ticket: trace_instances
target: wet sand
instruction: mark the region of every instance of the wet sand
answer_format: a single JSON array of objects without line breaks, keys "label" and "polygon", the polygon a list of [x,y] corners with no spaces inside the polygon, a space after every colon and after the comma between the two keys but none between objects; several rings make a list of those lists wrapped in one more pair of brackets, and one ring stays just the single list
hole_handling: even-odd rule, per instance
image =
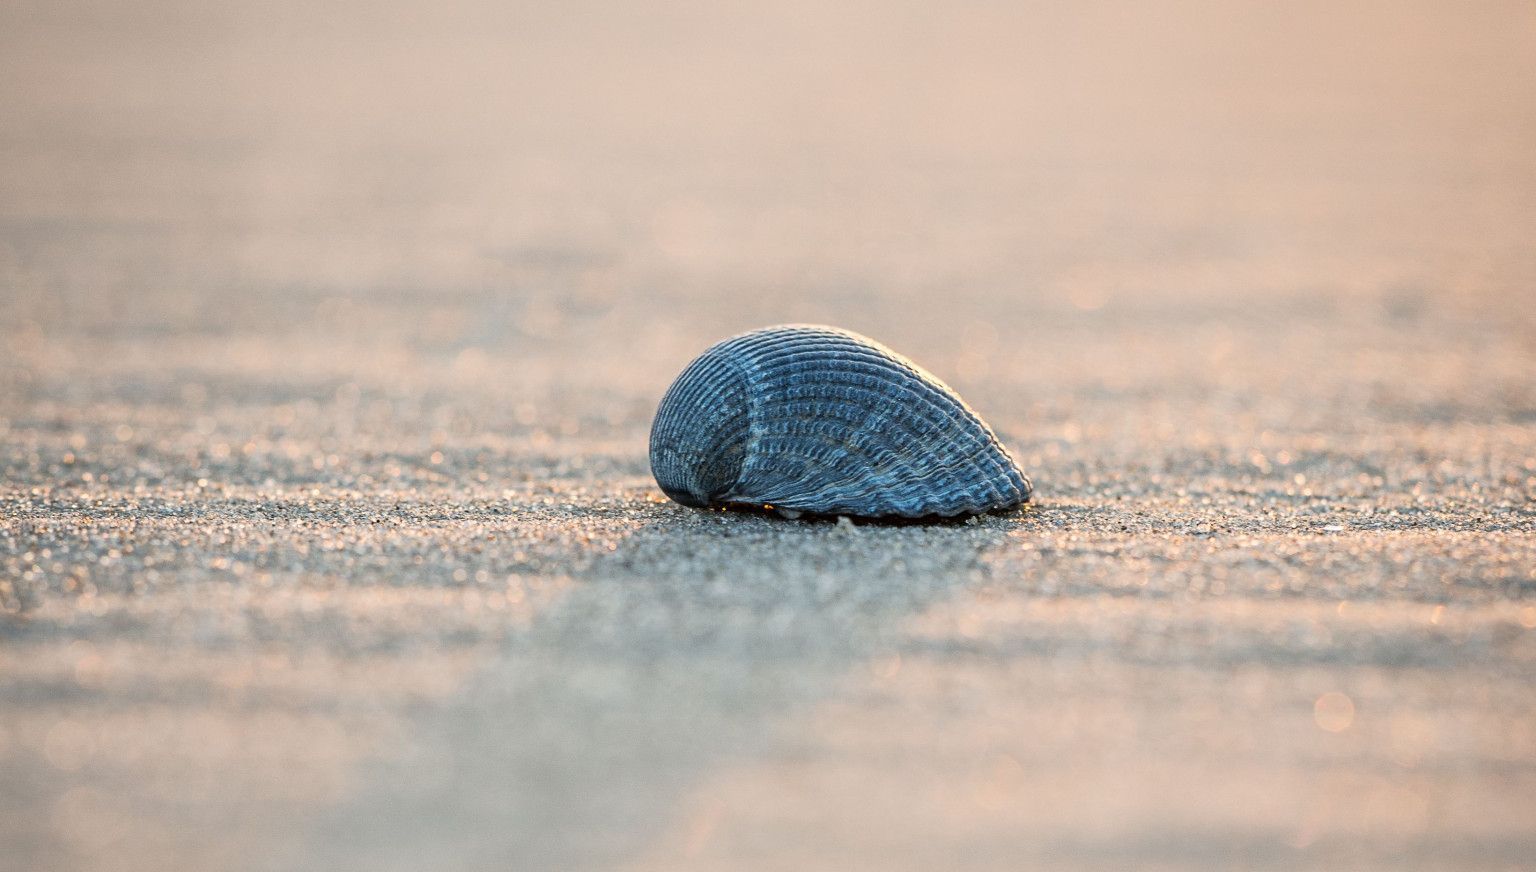
[{"label": "wet sand", "polygon": [[[0,7],[0,846],[0,870],[589,869],[618,870],[1517,869],[1536,856],[1536,246],[1536,16],[1520,4],[1300,4],[1283,10],[1194,3],[1043,8],[670,4],[644,11],[495,4],[235,7],[76,3]],[[946,379],[991,421],[1036,481],[1036,504],[1020,515],[936,526],[843,526],[689,510],[664,500],[645,466],[648,419],[671,378],[708,343],[744,329],[787,321],[833,323],[877,337]]]}]

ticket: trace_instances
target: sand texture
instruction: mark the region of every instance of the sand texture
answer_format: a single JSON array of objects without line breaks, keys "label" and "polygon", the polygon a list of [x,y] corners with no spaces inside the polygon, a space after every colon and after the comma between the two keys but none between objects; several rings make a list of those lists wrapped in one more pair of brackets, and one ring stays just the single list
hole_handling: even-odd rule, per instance
[{"label": "sand texture", "polygon": [[[513,870],[926,872],[930,870],[1531,869],[1536,860],[1536,12],[1529,3],[590,3],[9,2],[0,19],[0,870]],[[661,393],[689,360],[722,336],[778,322],[833,323],[876,338],[933,370],[989,420],[1035,481],[1035,505],[1022,515],[935,526],[855,526],[694,511],[664,500],[646,468],[646,431]]]}]

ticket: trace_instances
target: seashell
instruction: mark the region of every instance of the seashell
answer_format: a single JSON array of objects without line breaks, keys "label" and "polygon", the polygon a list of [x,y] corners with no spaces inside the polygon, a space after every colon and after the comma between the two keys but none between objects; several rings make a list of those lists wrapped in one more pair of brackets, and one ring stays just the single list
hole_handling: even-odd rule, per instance
[{"label": "seashell", "polygon": [[970,514],[1014,508],[1029,500],[1033,485],[989,427],[952,389],[911,361],[875,341],[846,330],[826,326],[788,325],[755,330],[717,343],[689,365],[667,391],[655,416],[650,435],[650,464],[657,483],[671,499],[691,507],[758,507],[796,518],[801,514],[914,518]]}]

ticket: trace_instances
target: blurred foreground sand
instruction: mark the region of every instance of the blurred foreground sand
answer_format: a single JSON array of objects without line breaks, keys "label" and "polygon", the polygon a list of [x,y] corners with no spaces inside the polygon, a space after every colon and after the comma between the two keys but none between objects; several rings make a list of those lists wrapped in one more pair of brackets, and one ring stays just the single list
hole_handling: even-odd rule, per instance
[{"label": "blurred foreground sand", "polygon": [[[1530,868],[1536,857],[1536,39],[1536,11],[1524,3],[1080,4],[669,4],[622,11],[595,5],[8,2],[0,15],[0,869],[1289,869]],[[672,376],[714,339],[785,320],[836,323],[880,338],[949,380],[1005,435],[1039,486],[1033,511],[966,526],[843,528],[686,511],[659,498],[644,463],[648,417]]]}]

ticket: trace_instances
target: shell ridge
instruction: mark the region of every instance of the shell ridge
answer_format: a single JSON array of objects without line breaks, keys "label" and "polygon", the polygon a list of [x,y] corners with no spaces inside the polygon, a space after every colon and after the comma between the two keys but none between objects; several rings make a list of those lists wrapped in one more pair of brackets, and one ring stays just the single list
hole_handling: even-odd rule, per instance
[{"label": "shell ridge", "polygon": [[[811,431],[812,438],[828,448],[846,448],[853,454],[868,458],[871,475],[860,487],[850,487],[854,482],[838,479],[808,490],[801,490],[806,475],[796,476],[796,482],[780,482],[771,502],[789,504],[835,500],[853,505],[866,500],[885,501],[905,486],[922,481],[953,483],[959,489],[961,481],[974,480],[973,486],[960,489],[959,497],[972,503],[990,498],[1017,502],[1027,493],[1012,476],[1007,475],[1006,460],[996,455],[995,446],[970,434],[966,450],[949,452],[938,463],[924,467],[882,445],[873,451]],[[944,501],[932,500],[922,504],[940,507],[947,505]],[[967,475],[968,470],[981,475]]]},{"label": "shell ridge", "polygon": [[[962,481],[966,478],[960,474],[968,466],[979,469],[976,459],[985,458],[996,465],[996,459],[990,456],[987,445],[978,443],[973,451],[939,466],[919,471],[906,462],[891,467],[858,488],[847,488],[845,481],[835,481],[816,487],[806,487],[806,473],[816,470],[804,470],[792,480],[780,480],[769,490],[766,483],[744,477],[740,485],[761,487],[762,501],[798,509],[803,502],[811,504],[831,500],[854,506],[863,500],[885,501],[902,485],[925,479]],[[977,485],[962,490],[962,498],[972,503],[990,494],[997,498],[1018,501],[1026,492],[1007,477],[1000,475],[985,475]],[[828,438],[817,438],[826,447],[842,447],[841,443]],[[928,501],[913,508],[929,505],[940,507],[947,504],[939,501]],[[1006,490],[1000,486],[999,479],[1010,486]],[[745,497],[746,493],[738,491],[737,497]]]},{"label": "shell ridge", "polygon": [[[996,441],[995,436],[971,409],[952,402],[954,398],[937,392],[918,392],[907,387],[907,398],[920,402],[922,410],[934,413],[921,415],[921,420],[932,425],[932,429],[943,430],[953,426],[957,422],[966,423],[985,433],[992,441]],[[893,397],[890,393],[838,378],[843,373],[833,373],[826,376],[826,383],[849,391],[863,394],[865,398],[878,400],[883,404],[896,404],[903,398]],[[761,400],[765,406],[780,406],[790,404],[774,395]],[[809,394],[806,399],[821,399],[825,395]],[[789,393],[781,390],[772,393]],[[842,397],[834,397],[839,400],[847,399]]]},{"label": "shell ridge", "polygon": [[[887,359],[875,355],[862,343],[852,342],[860,364],[857,375],[884,376],[884,384],[895,385],[924,408],[913,422],[911,414],[890,416],[902,429],[913,436],[929,436],[922,428],[930,428],[932,433],[964,437],[965,446],[948,443],[943,462],[925,469],[913,465],[910,460],[894,452],[877,465],[880,472],[861,488],[848,490],[838,479],[808,491],[803,490],[813,470],[803,469],[790,480],[779,480],[777,487],[762,491],[763,501],[790,504],[800,501],[815,503],[832,499],[854,503],[860,500],[886,497],[903,485],[929,479],[952,479],[958,483],[967,467],[982,473],[980,485],[964,489],[959,495],[969,502],[988,495],[1017,502],[1024,492],[1007,472],[1014,464],[1011,456],[988,449],[1003,448],[989,428],[952,389],[904,359]],[[843,388],[845,393],[860,393],[875,401],[862,410],[866,419],[852,426],[855,439],[870,430],[870,419],[885,418],[884,410],[903,399],[878,390],[862,388],[863,378],[840,379],[853,361],[840,356],[837,369],[825,374],[825,379]],[[769,351],[759,357],[758,364],[775,363],[782,367],[816,355],[817,349],[805,350],[806,341],[765,342]],[[795,407],[799,390],[791,383],[776,400],[779,409]],[[892,371],[929,378],[890,379]],[[851,396],[834,395],[835,401],[846,402]],[[755,476],[742,481],[743,485],[756,484]],[[1006,489],[995,482],[999,477],[1007,483]],[[804,438],[806,433],[793,431],[789,434]],[[756,406],[761,410],[767,401],[760,401]],[[911,408],[901,403],[896,409]],[[943,502],[927,501],[942,507]]]},{"label": "shell ridge", "polygon": [[989,425],[946,383],[896,351],[850,331],[817,325],[769,327],[721,340],[687,367],[664,396],[651,432],[652,471],[668,495],[689,505],[734,502],[775,505],[810,512],[861,515],[952,515],[1015,506],[1030,499],[1033,484]]},{"label": "shell ridge", "polygon": [[[739,464],[734,475],[730,471],[733,460],[739,456],[744,464],[746,453],[745,446],[730,440],[742,430],[734,421],[742,415],[731,413],[734,398],[742,398],[736,405],[745,415],[749,392],[734,375],[735,363],[728,355],[715,355],[707,352],[689,366],[664,396],[652,427],[650,456],[653,474],[666,493],[681,502],[689,502],[678,496],[685,493],[693,503],[707,504],[724,479],[732,479],[724,485],[730,486],[739,475]],[[713,440],[706,446],[693,446],[687,436],[690,428],[698,425],[697,417],[717,418],[723,426],[712,432]]]}]

